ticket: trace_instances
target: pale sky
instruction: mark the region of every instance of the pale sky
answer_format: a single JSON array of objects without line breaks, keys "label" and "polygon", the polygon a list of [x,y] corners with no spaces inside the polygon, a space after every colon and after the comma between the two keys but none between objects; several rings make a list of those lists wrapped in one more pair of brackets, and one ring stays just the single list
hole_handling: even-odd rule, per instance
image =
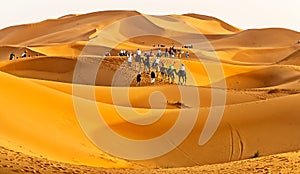
[{"label": "pale sky", "polygon": [[300,0],[183,0],[179,1],[175,0],[7,0],[3,0],[0,9],[0,29],[13,25],[36,22],[51,18],[51,19],[60,17],[69,14],[81,14],[98,11],[109,10],[136,10],[143,13],[159,15],[166,14],[172,14],[195,13],[212,16],[216,17],[230,24],[242,29],[276,27],[293,29],[300,32]]}]

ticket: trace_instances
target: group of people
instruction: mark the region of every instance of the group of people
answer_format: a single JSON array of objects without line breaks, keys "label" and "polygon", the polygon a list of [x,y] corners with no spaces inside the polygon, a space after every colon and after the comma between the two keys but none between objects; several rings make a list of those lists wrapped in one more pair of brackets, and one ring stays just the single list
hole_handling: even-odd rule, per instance
[{"label": "group of people", "polygon": [[[185,51],[180,48],[181,47],[175,48],[174,44],[168,48],[166,46],[164,53],[159,46],[161,46],[163,45],[165,48],[164,44],[159,44],[158,43],[158,47],[156,56],[161,57],[164,55],[164,57],[175,58],[175,57],[179,58],[183,58],[183,55],[185,55],[185,58],[189,58],[190,56],[190,55],[189,51]],[[133,53],[126,50],[120,50],[119,54],[117,55],[122,56],[128,56]],[[149,56],[154,56],[153,50],[150,50],[149,54],[151,55]],[[111,56],[110,51],[107,51],[105,55],[106,56]],[[182,46],[182,48],[194,48],[191,46]],[[141,51],[142,50],[138,49],[138,53],[139,51],[141,56]]]},{"label": "group of people", "polygon": [[[14,54],[14,52],[12,52],[9,57],[9,60],[13,60],[19,58],[15,56],[17,55]],[[27,50],[25,50],[20,56],[20,58],[24,58],[27,57]]]},{"label": "group of people", "polygon": [[[165,76],[169,76],[172,72],[173,73],[172,84],[174,80],[174,73],[178,74],[177,73],[174,67],[175,62],[171,63],[167,69],[166,64],[167,63],[161,60],[162,53],[158,51],[155,58],[151,65],[151,59],[150,61],[151,53],[144,52],[144,56],[142,56],[142,51],[139,49],[137,49],[135,57],[134,54],[130,52],[128,55],[127,63],[128,61],[128,67],[132,67],[132,64],[135,59],[135,67],[140,69],[135,69],[139,72],[136,77],[137,85],[138,86],[142,85],[141,84],[142,78],[142,74],[140,70],[142,62],[144,65],[144,73],[150,73],[150,83],[153,84],[155,83],[155,80],[158,76],[158,72],[162,73],[162,78],[163,80]],[[185,75],[185,68],[184,64],[181,64],[179,71],[183,71]]]},{"label": "group of people", "polygon": [[[137,80],[137,84],[135,85],[140,86],[141,86],[142,76],[141,72],[140,71],[137,75],[136,82]],[[150,74],[150,79],[151,77],[150,82],[152,84],[154,84],[155,83],[156,75],[154,71],[153,70]]]},{"label": "group of people", "polygon": [[[142,73],[140,71],[137,75],[136,82],[137,80],[137,84],[135,85],[140,86],[141,86],[142,77]],[[154,71],[151,71],[150,76],[150,83],[153,84],[155,83],[156,75]]]},{"label": "group of people", "polygon": [[174,45],[170,47],[168,48],[170,49],[166,48],[165,51],[165,57],[176,58],[174,57],[182,58],[183,54],[185,54],[185,57],[188,58],[189,58],[189,53],[187,50],[186,52],[182,50],[179,48],[176,49],[174,46]]}]

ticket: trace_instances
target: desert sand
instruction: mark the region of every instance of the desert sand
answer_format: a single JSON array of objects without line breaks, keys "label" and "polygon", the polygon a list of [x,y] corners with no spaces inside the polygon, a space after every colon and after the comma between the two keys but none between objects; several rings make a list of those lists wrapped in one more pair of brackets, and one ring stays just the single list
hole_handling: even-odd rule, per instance
[{"label": "desert sand", "polygon": [[[300,125],[300,57],[300,44],[296,43],[300,37],[300,33],[286,29],[278,28],[242,30],[215,18],[196,14],[157,16],[152,16],[133,11],[107,11],[81,15],[68,15],[57,19],[47,20],[37,23],[10,27],[0,30],[0,104],[1,108],[0,113],[0,173],[184,173],[259,173],[299,173]],[[102,114],[104,120],[117,134],[136,140],[144,140],[154,138],[167,132],[176,121],[181,112],[199,109],[195,125],[183,124],[180,129],[192,129],[186,139],[173,150],[162,156],[146,160],[130,160],[116,157],[99,149],[84,132],[79,122],[74,104],[74,96],[84,106],[93,101]],[[174,62],[177,70],[182,62],[188,70],[186,85],[176,85],[165,82],[159,77],[154,86],[149,83],[149,74],[142,74],[143,81],[141,87],[136,87],[134,79],[139,70],[127,67],[127,57],[121,57],[116,55],[120,49],[136,51],[139,47],[142,51],[157,50],[152,44],[163,44],[168,47],[173,44],[177,47],[187,44],[195,44],[195,48],[182,50],[190,52],[190,58],[161,58],[168,65]],[[224,107],[224,114],[216,131],[208,142],[203,145],[197,145],[211,108]],[[154,123],[145,126],[129,123],[119,116],[118,110],[122,109],[126,113],[130,113],[132,108],[139,113],[153,112],[158,114],[163,110],[161,119]],[[75,68],[79,60],[84,67],[89,67],[102,62],[91,84],[89,74],[82,72],[74,83]],[[120,69],[128,86],[113,85],[115,74]],[[226,101],[213,104],[212,92],[223,93],[226,92]],[[198,94],[183,101],[180,90],[198,90]],[[144,122],[155,119],[156,114],[146,117],[132,117],[133,121]],[[18,57],[27,49],[27,57],[8,61],[11,51]],[[213,70],[222,67],[222,76],[210,77]],[[154,97],[155,105],[148,101],[156,91],[165,97]],[[113,55],[105,58],[101,57],[109,48]],[[86,91],[91,89],[95,95],[87,95]],[[124,88],[128,92],[129,104],[124,93]],[[195,96],[201,98],[199,103],[194,101]],[[251,159],[254,155],[263,157]],[[74,89],[81,90],[74,94]],[[177,75],[174,82],[178,82]],[[114,98],[117,93],[119,98]]]}]

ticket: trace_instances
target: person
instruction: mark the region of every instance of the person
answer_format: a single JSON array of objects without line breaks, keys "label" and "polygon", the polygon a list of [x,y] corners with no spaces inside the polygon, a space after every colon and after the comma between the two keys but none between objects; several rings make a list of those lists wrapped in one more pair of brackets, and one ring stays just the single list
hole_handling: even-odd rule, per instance
[{"label": "person", "polygon": [[21,55],[20,57],[23,58],[27,56],[27,51],[25,50]]},{"label": "person", "polygon": [[172,47],[170,47],[169,50],[169,55],[173,54],[172,53]]},{"label": "person", "polygon": [[141,84],[141,72],[139,72],[137,76],[137,86],[140,86]]},{"label": "person", "polygon": [[174,52],[171,52],[171,58],[174,58],[175,57]]},{"label": "person", "polygon": [[159,49],[158,48],[157,57],[161,57],[161,50]]},{"label": "person", "polygon": [[172,49],[172,52],[176,53],[176,50],[173,42],[171,49]]},{"label": "person", "polygon": [[155,81],[156,76],[154,71],[152,71],[151,74],[151,83],[152,85]]},{"label": "person", "polygon": [[174,63],[172,64],[170,64],[169,69],[172,70],[174,69]]},{"label": "person", "polygon": [[160,60],[159,57],[156,57],[154,64],[155,67],[159,65]]},{"label": "person", "polygon": [[185,67],[184,64],[181,64],[180,70],[183,71],[185,71]]},{"label": "person", "polygon": [[177,50],[177,57],[180,58],[181,58],[181,51],[180,46]]},{"label": "person", "polygon": [[107,50],[105,56],[111,56],[110,52],[111,51]]},{"label": "person", "polygon": [[129,54],[127,62],[128,60],[128,67],[131,67],[132,63],[132,54],[130,52]]},{"label": "person", "polygon": [[138,55],[136,56],[141,56],[142,54],[142,52],[139,48],[136,53]]},{"label": "person", "polygon": [[10,55],[9,60],[11,60],[15,59],[15,54],[12,52]]},{"label": "person", "polygon": [[186,58],[189,58],[189,53],[190,52],[186,51]]},{"label": "person", "polygon": [[168,48],[166,48],[165,51],[165,57],[168,57]]},{"label": "person", "polygon": [[142,58],[142,51],[139,49],[138,49],[135,56],[135,69],[138,71],[140,71]]},{"label": "person", "polygon": [[[184,64],[181,64],[181,66],[177,74],[179,79],[177,80],[179,80],[178,84],[183,85],[187,84],[186,83],[186,78],[187,80],[185,68]],[[181,81],[182,80],[184,81]]]},{"label": "person", "polygon": [[156,69],[157,72],[158,70],[158,68],[160,61],[159,57],[156,57],[155,61],[153,63],[152,68]]},{"label": "person", "polygon": [[127,51],[125,50],[120,50],[119,56],[126,56],[127,55]]},{"label": "person", "polygon": [[144,72],[145,72],[147,71],[145,70],[150,71],[150,55],[146,53],[145,52],[145,56],[146,58],[144,62]]},{"label": "person", "polygon": [[[168,76],[168,80],[172,79],[171,80],[172,85],[174,82],[175,77],[174,74],[174,69],[175,71],[174,67],[174,63],[172,64],[170,64],[168,71],[167,69]],[[169,82],[170,84],[170,81]]]}]

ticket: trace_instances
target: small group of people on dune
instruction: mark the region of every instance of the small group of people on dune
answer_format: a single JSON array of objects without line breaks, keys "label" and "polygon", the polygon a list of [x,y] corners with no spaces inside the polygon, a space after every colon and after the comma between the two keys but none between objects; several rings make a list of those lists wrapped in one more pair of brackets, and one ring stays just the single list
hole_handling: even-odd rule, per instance
[{"label": "small group of people on dune", "polygon": [[[18,59],[19,58],[15,56],[14,52],[12,52],[9,57],[9,61],[10,60]],[[27,50],[25,50],[20,56],[20,58],[24,58],[27,57]]]},{"label": "small group of people on dune", "polygon": [[[158,45],[157,54],[156,54],[157,56],[162,57],[164,54],[164,57],[175,58],[175,57],[179,58],[183,58],[183,55],[185,55],[185,58],[189,58],[190,56],[189,51],[185,51],[180,48],[181,47],[175,48],[174,43],[173,44],[173,45],[168,48],[166,46],[165,51],[166,52],[162,52],[161,48],[158,46],[162,46],[163,45],[165,48],[164,44],[159,44]],[[119,50],[121,51],[117,54],[120,56],[127,56],[133,53],[126,50]],[[192,45],[188,45],[190,46],[182,46],[182,48],[193,48]],[[110,51],[107,51],[105,54],[105,56],[111,56]],[[154,56],[153,50],[150,50],[150,56]],[[139,49],[138,48],[137,55],[139,51],[140,53],[141,56],[141,50]]]},{"label": "small group of people on dune", "polygon": [[[142,77],[142,73],[140,71],[137,75],[136,81],[137,81],[136,87],[137,86],[141,86]],[[153,84],[155,83],[156,75],[154,71],[151,71],[150,76],[150,83]]]},{"label": "small group of people on dune", "polygon": [[185,57],[188,58],[189,58],[189,53],[187,50],[186,52],[182,50],[180,49],[182,48],[177,48],[177,50],[174,46],[174,45],[170,47],[165,49],[165,57],[176,58],[174,57],[181,58],[182,58],[185,53]]},{"label": "small group of people on dune", "polygon": [[[132,68],[133,62],[135,62],[135,67],[138,69],[136,69],[139,73],[138,72],[136,79],[137,83],[137,87],[141,85],[142,77],[142,72],[140,71],[142,63],[144,65],[144,69],[143,73],[150,73],[150,83],[153,84],[155,83],[155,80],[160,72],[163,81],[167,76],[170,83],[169,79],[171,79],[171,83],[174,83],[175,74],[178,75],[179,79],[179,83],[185,84],[186,82],[186,78],[185,67],[182,63],[179,70],[178,73],[174,67],[175,62],[171,63],[167,69],[166,64],[166,62],[160,60],[162,55],[161,52],[157,51],[156,57],[153,61],[151,65],[151,63],[150,56],[151,58],[151,53],[149,53],[145,52],[144,56],[142,56],[142,51],[138,48],[135,55],[131,52],[128,53],[127,63],[129,68]],[[182,83],[181,81],[181,77],[183,81]]]}]

